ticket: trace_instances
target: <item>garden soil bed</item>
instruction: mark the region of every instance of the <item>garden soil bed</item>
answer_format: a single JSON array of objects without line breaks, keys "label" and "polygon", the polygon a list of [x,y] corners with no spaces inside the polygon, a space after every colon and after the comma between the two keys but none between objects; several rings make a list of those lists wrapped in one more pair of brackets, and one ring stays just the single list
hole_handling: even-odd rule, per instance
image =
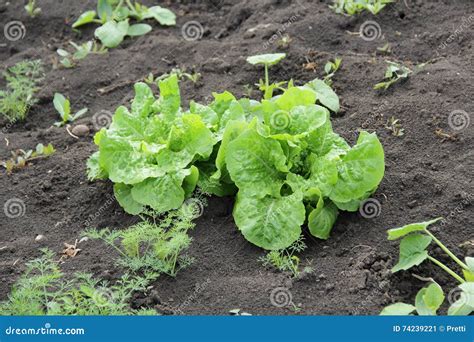
[{"label": "garden soil bed", "polygon": [[[474,238],[473,198],[474,194],[473,170],[474,124],[456,132],[448,123],[448,115],[455,110],[462,110],[472,117],[474,86],[473,68],[474,4],[470,1],[400,1],[387,7],[377,16],[366,14],[350,17],[335,14],[324,1],[298,0],[231,1],[227,0],[193,1],[170,1],[162,3],[178,14],[177,27],[163,28],[153,23],[153,32],[136,39],[127,39],[121,46],[102,55],[91,55],[72,69],[53,69],[57,48],[66,46],[69,40],[86,41],[93,36],[93,26],[74,33],[69,24],[84,10],[94,8],[94,1],[39,0],[43,13],[35,19],[27,17],[21,1],[0,2],[0,24],[19,19],[27,27],[24,39],[13,42],[1,38],[0,59],[2,68],[26,58],[41,58],[48,69],[39,94],[39,103],[32,108],[26,121],[12,125],[2,122],[0,159],[6,159],[15,148],[32,149],[39,143],[52,143],[58,152],[10,175],[0,173],[0,205],[15,197],[24,201],[26,210],[23,216],[13,219],[0,212],[0,300],[6,299],[13,284],[24,270],[25,263],[41,254],[40,248],[48,247],[60,255],[64,242],[73,243],[90,222],[96,227],[122,229],[138,219],[127,215],[113,199],[112,188],[109,181],[88,182],[85,173],[85,161],[96,148],[92,141],[95,128],[92,116],[101,111],[111,111],[131,99],[132,84],[152,71],[158,74],[169,72],[174,66],[200,72],[202,77],[197,85],[189,81],[182,81],[181,92],[186,106],[189,101],[209,102],[211,92],[230,91],[239,96],[245,95],[244,85],[255,83],[263,73],[245,62],[248,55],[281,51],[289,56],[270,71],[273,80],[294,80],[297,85],[323,75],[324,62],[337,56],[344,60],[334,79],[334,87],[341,99],[343,110],[333,117],[334,130],[353,144],[360,128],[377,132],[386,152],[386,175],[374,197],[382,204],[378,217],[367,219],[356,213],[341,213],[329,240],[317,240],[306,235],[308,247],[301,257],[304,265],[312,265],[314,272],[298,279],[263,267],[257,260],[264,252],[246,241],[233,223],[231,198],[211,198],[192,233],[193,242],[189,252],[196,262],[173,278],[161,276],[147,293],[136,293],[133,307],[154,307],[161,314],[229,314],[229,310],[240,309],[251,314],[322,314],[327,315],[378,314],[385,305],[399,300],[412,302],[423,282],[414,278],[411,273],[435,277],[442,286],[454,284],[431,265],[396,275],[389,271],[397,259],[397,244],[386,241],[386,229],[439,216],[450,216],[444,227],[434,231],[460,256],[473,255],[473,248],[461,248],[461,244]],[[99,242],[90,240],[80,243],[81,253],[60,265],[67,275],[81,270],[112,281],[124,272],[114,265],[115,252]],[[71,137],[64,128],[50,127],[58,118],[52,104],[53,92],[60,92],[71,98],[73,108],[89,107],[89,114],[78,122],[89,126],[91,133],[78,139]],[[381,93],[373,90],[373,85],[382,80],[387,59],[401,61],[409,65],[430,62],[406,80]],[[376,21],[382,30],[377,40],[368,41],[355,34],[366,20]],[[180,29],[191,20],[199,22],[204,30],[202,39],[195,41],[184,40]],[[396,138],[383,126],[391,116],[400,120],[405,135]],[[294,305],[278,306],[270,300],[271,292],[280,287]],[[273,35],[279,32],[292,38],[288,47],[280,47]],[[376,48],[391,43],[392,53],[387,55],[376,54]],[[434,133],[438,129],[453,137],[446,139]],[[116,88],[102,94],[97,90],[111,85]],[[34,241],[38,234],[46,236],[42,242]],[[314,62],[315,70],[303,67]]]}]

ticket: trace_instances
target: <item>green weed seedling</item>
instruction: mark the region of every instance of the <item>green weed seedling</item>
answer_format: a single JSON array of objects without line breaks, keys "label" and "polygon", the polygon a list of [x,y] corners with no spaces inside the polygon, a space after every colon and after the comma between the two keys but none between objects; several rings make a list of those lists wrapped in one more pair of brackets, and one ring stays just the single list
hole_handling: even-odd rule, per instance
[{"label": "green weed seedling", "polygon": [[73,122],[85,114],[88,110],[87,108],[83,108],[74,114],[71,114],[70,101],[61,94],[59,93],[55,93],[53,101],[53,105],[59,114],[62,120],[54,123],[55,126],[60,127],[68,123]]},{"label": "green weed seedling", "polygon": [[325,65],[324,70],[326,74],[323,80],[327,85],[331,86],[332,84],[332,78],[339,69],[343,60],[340,58],[335,58],[334,61],[328,61]]},{"label": "green weed seedling", "polygon": [[6,90],[0,92],[0,114],[4,116],[8,121],[12,122],[21,121],[25,119],[30,107],[38,101],[34,96],[39,89],[38,84],[43,78],[44,74],[42,64],[40,60],[27,61],[29,60],[19,62],[10,68],[5,72],[3,74],[7,82]]},{"label": "green weed seedling", "polygon": [[[474,258],[470,257],[466,257],[464,263],[456,256],[437,238],[428,230],[428,226],[437,222],[443,218],[437,218],[432,220],[424,222],[410,224],[402,227],[388,230],[388,239],[391,240],[402,238],[400,245],[400,254],[398,263],[392,268],[392,272],[397,272],[403,270],[407,270],[428,260],[442,269],[460,283],[458,287],[461,292],[460,298],[451,305],[448,310],[448,315],[468,315],[474,311]],[[415,306],[403,303],[396,303],[389,306],[384,309],[381,314],[402,315],[406,315],[411,313],[416,310],[419,315],[435,315],[437,310],[444,301],[444,295],[440,286],[433,281],[429,286],[423,289],[417,294]],[[459,266],[462,271],[462,276],[458,274],[439,260],[430,255],[427,249],[432,242],[436,244]]]},{"label": "green weed seedling", "polygon": [[74,67],[77,61],[84,59],[90,54],[102,54],[107,52],[108,49],[94,41],[88,41],[80,45],[77,44],[71,41],[70,43],[76,51],[72,52],[62,49],[57,50],[58,55],[63,58],[59,61],[64,67],[69,68]]},{"label": "green weed seedling", "polygon": [[276,53],[274,54],[269,54],[257,55],[251,56],[247,58],[247,62],[253,65],[264,65],[265,71],[265,80],[260,79],[258,86],[260,90],[264,93],[264,99],[270,99],[273,95],[274,90],[278,89],[283,90],[285,89],[281,88],[288,82],[270,83],[269,78],[269,67],[277,64],[286,57],[286,53]]},{"label": "green weed seedling", "polygon": [[35,150],[26,150],[21,149],[11,152],[12,157],[5,161],[1,161],[0,165],[4,167],[9,175],[15,170],[21,169],[27,166],[29,162],[40,158],[49,156],[56,151],[51,143],[46,146],[40,143],[36,146]]},{"label": "green weed seedling", "polygon": [[196,84],[199,80],[201,78],[201,74],[197,72],[190,73],[186,72],[186,68],[180,69],[182,68],[173,68],[170,72],[162,75],[161,76],[154,79],[153,74],[149,75],[148,77],[148,81],[146,80],[144,81],[150,84],[152,83],[156,83],[169,77],[172,75],[176,75],[178,79],[179,80],[183,80],[181,79],[185,78]]},{"label": "green weed seedling", "polygon": [[389,61],[387,61],[388,65],[384,77],[385,81],[378,83],[373,88],[377,90],[382,89],[386,90],[395,83],[401,80],[408,78],[413,71],[404,65]]},{"label": "green weed seedling", "polygon": [[[271,266],[278,270],[282,272],[290,272],[294,278],[298,278],[302,272],[300,269],[300,258],[296,254],[304,251],[307,247],[304,241],[303,236],[299,236],[301,237],[296,241],[289,247],[283,250],[279,250],[271,251],[264,256],[260,257],[259,260],[264,266]],[[312,267],[308,266],[303,269],[303,273],[313,273]]]},{"label": "green weed seedling", "polygon": [[[97,230],[95,229],[88,229],[83,234],[89,238],[102,240],[120,254],[119,265],[129,269],[134,272],[143,271],[151,271],[166,274],[173,277],[182,269],[188,266],[192,263],[193,259],[182,253],[189,247],[192,240],[187,233],[195,225],[192,221],[193,216],[189,211],[183,210],[169,211],[158,223],[155,219],[151,220],[146,219],[124,230],[120,230],[112,231],[108,229]],[[154,211],[147,214],[157,215]]]},{"label": "green weed seedling", "polygon": [[166,26],[171,26],[176,24],[176,15],[171,11],[159,6],[146,7],[138,2],[133,2],[129,0],[97,0],[97,10],[90,10],[85,12],[73,23],[72,27],[77,28],[83,25],[91,23],[99,23],[101,26],[95,30],[95,35],[102,43],[105,47],[110,48],[116,47],[123,41],[126,36],[141,36],[151,31],[152,27],[147,24],[129,24],[129,19],[133,19],[137,21],[142,21],[148,19],[154,19],[160,24]]},{"label": "green weed seedling", "polygon": [[41,12],[41,8],[37,7],[36,4],[36,0],[28,0],[28,3],[24,7],[26,11],[31,18],[33,18],[40,14]]},{"label": "green weed seedling", "polygon": [[393,136],[399,137],[404,135],[404,129],[400,123],[400,120],[392,116],[389,120],[388,118],[386,125],[385,123],[385,128],[390,131]]},{"label": "green weed seedling", "polygon": [[334,0],[332,5],[329,6],[337,13],[351,16],[355,14],[358,14],[364,11],[368,11],[374,15],[376,15],[388,4],[394,2],[394,0]]},{"label": "green weed seedling", "polygon": [[145,291],[150,282],[156,278],[156,274],[148,273],[141,277],[125,275],[114,284],[94,279],[91,274],[77,273],[71,277],[64,274],[60,269],[57,262],[53,260],[55,254],[48,250],[42,250],[44,256],[27,263],[25,272],[15,284],[6,301],[0,303],[0,315],[129,315],[153,315],[157,313],[153,310],[135,310],[130,308],[129,302],[136,291]]}]

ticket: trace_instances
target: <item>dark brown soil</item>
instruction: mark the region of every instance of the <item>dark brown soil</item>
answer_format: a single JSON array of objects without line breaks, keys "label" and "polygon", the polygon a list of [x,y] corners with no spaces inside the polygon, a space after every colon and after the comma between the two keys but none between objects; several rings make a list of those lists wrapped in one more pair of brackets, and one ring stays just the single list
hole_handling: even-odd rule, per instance
[{"label": "dark brown soil", "polygon": [[[194,240],[189,253],[197,260],[175,278],[161,277],[148,295],[137,294],[134,306],[156,307],[160,313],[211,314],[227,315],[230,309],[240,309],[252,314],[377,314],[383,306],[399,300],[412,302],[417,291],[424,284],[407,273],[392,275],[389,270],[397,258],[397,245],[386,240],[386,229],[438,216],[452,216],[447,224],[435,232],[460,256],[474,253],[458,246],[474,237],[472,200],[474,192],[473,171],[473,124],[461,131],[454,131],[448,124],[448,115],[455,110],[462,110],[473,117],[473,67],[474,5],[472,1],[437,1],[405,0],[389,6],[376,16],[365,14],[353,17],[338,16],[328,8],[328,1],[294,0],[233,1],[225,0],[164,2],[179,15],[177,27],[163,28],[153,23],[154,30],[143,37],[128,40],[105,55],[91,55],[72,69],[52,69],[52,61],[57,57],[55,49],[66,46],[68,40],[85,41],[93,36],[93,26],[76,33],[70,27],[71,20],[87,9],[94,8],[94,1],[39,0],[44,13],[31,20],[22,9],[23,1],[0,1],[0,23],[4,25],[12,20],[21,20],[26,28],[25,38],[14,43],[1,38],[0,57],[3,68],[25,58],[41,58],[47,66],[47,74],[39,94],[40,102],[32,108],[26,121],[9,126],[4,121],[0,144],[0,159],[6,159],[12,149],[33,149],[37,143],[53,143],[57,150],[55,154],[11,175],[0,174],[0,205],[12,198],[20,198],[26,205],[26,214],[13,220],[0,213],[0,300],[5,299],[26,262],[40,255],[40,248],[47,247],[60,253],[63,243],[76,240],[91,216],[96,227],[123,228],[136,221],[111,200],[111,184],[107,182],[87,182],[84,162],[95,149],[91,135],[76,140],[63,129],[50,127],[58,118],[51,102],[54,92],[59,91],[72,99],[73,108],[89,107],[88,117],[80,120],[93,130],[92,115],[102,110],[112,111],[131,97],[131,84],[151,72],[165,73],[175,66],[202,73],[200,84],[183,81],[181,91],[185,100],[209,101],[211,92],[229,90],[239,96],[245,94],[244,85],[256,83],[262,72],[245,63],[245,58],[253,54],[283,51],[289,56],[271,71],[271,78],[278,80],[293,79],[299,84],[322,75],[325,61],[338,55],[344,62],[334,78],[334,86],[342,101],[343,111],[333,119],[335,130],[353,143],[360,127],[377,132],[386,151],[386,176],[374,196],[382,205],[380,216],[367,220],[357,213],[341,214],[328,242],[307,238],[308,248],[302,256],[304,263],[314,266],[314,274],[292,280],[286,275],[263,267],[257,260],[264,252],[247,242],[237,230],[231,215],[232,199],[212,198],[192,234]],[[114,266],[115,253],[99,242],[87,241],[80,244],[82,252],[61,266],[66,273],[78,271],[89,272],[106,279],[114,279],[124,271]],[[386,59],[402,61],[410,65],[431,61],[406,81],[395,85],[385,92],[377,92],[371,87],[383,78]],[[366,20],[374,20],[381,26],[382,36],[374,41],[367,41],[354,34]],[[205,28],[201,41],[185,41],[181,34],[181,26],[194,19]],[[270,302],[271,291],[282,286],[291,292],[293,305],[277,307]],[[423,276],[432,276],[447,289],[454,284],[433,266],[426,264],[413,272]],[[404,129],[404,136],[395,137],[383,126],[391,116],[399,119]],[[279,30],[292,38],[288,48],[280,47],[272,36]],[[103,95],[97,89],[126,81],[130,83]],[[386,43],[391,43],[392,53],[384,56],[374,52]],[[456,140],[445,140],[434,133],[437,128],[450,135],[456,134]],[[305,69],[302,64],[314,61],[317,71]],[[45,236],[44,242],[34,242],[39,233]]]}]

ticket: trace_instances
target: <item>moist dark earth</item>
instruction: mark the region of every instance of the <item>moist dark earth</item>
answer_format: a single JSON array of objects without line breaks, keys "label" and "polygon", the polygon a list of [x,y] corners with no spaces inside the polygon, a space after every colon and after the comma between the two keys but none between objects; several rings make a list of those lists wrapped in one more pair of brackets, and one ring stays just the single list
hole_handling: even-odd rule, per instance
[{"label": "moist dark earth", "polygon": [[[353,144],[361,127],[378,134],[386,153],[386,175],[374,197],[382,204],[379,216],[369,219],[357,213],[341,213],[328,241],[317,240],[305,234],[308,247],[301,257],[303,265],[312,265],[314,272],[298,279],[262,266],[257,259],[265,252],[246,241],[236,228],[232,216],[233,198],[210,198],[203,215],[197,220],[189,253],[196,261],[175,278],[161,276],[147,293],[137,293],[132,306],[155,308],[160,314],[229,314],[229,310],[239,309],[254,315],[290,315],[294,314],[341,315],[376,315],[386,305],[396,301],[413,302],[416,293],[425,283],[412,276],[434,277],[447,291],[455,285],[444,273],[428,263],[409,272],[391,274],[390,269],[398,258],[397,244],[386,240],[386,229],[439,216],[451,218],[433,231],[460,257],[474,255],[474,250],[460,246],[474,238],[473,123],[461,130],[449,126],[449,113],[463,110],[471,119],[474,108],[473,64],[474,3],[470,1],[400,1],[387,7],[376,16],[366,13],[351,17],[335,14],[328,6],[330,1],[290,0],[236,1],[165,1],[159,3],[177,13],[177,26],[161,27],[153,21],[153,31],[142,37],[130,39],[103,55],[90,55],[71,69],[54,68],[58,58],[56,48],[67,47],[68,41],[85,42],[93,37],[94,24],[75,33],[70,25],[81,12],[95,7],[95,1],[38,0],[42,15],[31,20],[23,9],[23,1],[0,2],[0,25],[19,19],[26,27],[25,38],[12,42],[1,37],[0,57],[2,69],[24,59],[42,59],[47,69],[38,96],[39,100],[25,121],[11,125],[1,120],[0,159],[7,159],[13,149],[33,149],[39,143],[52,143],[58,152],[8,176],[3,169],[0,174],[0,205],[15,197],[25,202],[26,210],[22,217],[9,218],[0,210],[0,300],[6,299],[13,284],[24,270],[26,262],[41,255],[40,248],[49,248],[60,255],[64,242],[73,243],[90,222],[96,227],[122,229],[136,222],[137,218],[127,215],[112,198],[112,187],[109,181],[89,182],[86,177],[86,159],[96,149],[92,139],[96,129],[92,117],[101,111],[112,111],[132,98],[132,84],[153,71],[157,76],[177,67],[202,73],[197,85],[187,80],[180,83],[184,107],[192,100],[208,104],[212,92],[232,91],[237,97],[246,95],[244,86],[256,83],[264,71],[245,63],[248,55],[276,52],[287,52],[287,58],[270,71],[271,79],[276,81],[293,79],[297,85],[322,76],[325,62],[336,57],[342,58],[342,66],[333,79],[333,87],[341,98],[342,111],[332,118],[335,131]],[[60,266],[66,274],[81,271],[112,281],[125,272],[113,263],[117,255],[101,243],[91,240],[80,243],[81,252]],[[75,123],[89,125],[90,135],[75,140],[64,128],[51,127],[58,118],[51,101],[56,91],[71,97],[73,109],[89,108],[88,114]],[[382,92],[373,90],[373,85],[382,80],[386,65],[385,60],[400,61],[417,71],[409,78]],[[201,40],[186,41],[180,29],[189,21],[198,21],[204,30]],[[370,19],[380,26],[380,37],[371,41],[362,39],[358,33],[361,25]],[[292,304],[280,307],[271,304],[270,295],[279,286],[290,294]],[[395,136],[384,126],[391,117],[399,119],[404,131],[404,136]],[[281,46],[279,33],[291,37],[288,46]],[[441,252],[434,247],[433,254],[455,268]],[[391,54],[376,52],[387,43],[391,44]],[[34,241],[38,234],[46,236],[42,242]],[[260,92],[254,91],[251,97],[258,98]],[[147,6],[158,3],[143,0]],[[428,63],[417,70],[419,63]]]}]

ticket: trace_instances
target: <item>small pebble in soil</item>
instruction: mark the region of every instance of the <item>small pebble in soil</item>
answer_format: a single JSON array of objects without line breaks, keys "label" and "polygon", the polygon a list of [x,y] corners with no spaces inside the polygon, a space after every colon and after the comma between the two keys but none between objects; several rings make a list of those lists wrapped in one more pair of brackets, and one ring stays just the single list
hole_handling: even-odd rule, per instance
[{"label": "small pebble in soil", "polygon": [[41,235],[37,235],[35,239],[36,242],[41,242],[45,241],[46,237],[45,236],[40,234]]},{"label": "small pebble in soil", "polygon": [[81,137],[86,136],[88,135],[90,131],[88,126],[81,124],[79,125],[77,125],[72,129],[71,133],[77,136]]},{"label": "small pebble in soil", "polygon": [[413,208],[417,206],[417,200],[414,200],[410,202],[406,205],[410,208]]},{"label": "small pebble in soil", "polygon": [[333,286],[335,285],[330,283],[326,285],[325,288],[326,292],[329,292],[333,290],[335,286]]}]

